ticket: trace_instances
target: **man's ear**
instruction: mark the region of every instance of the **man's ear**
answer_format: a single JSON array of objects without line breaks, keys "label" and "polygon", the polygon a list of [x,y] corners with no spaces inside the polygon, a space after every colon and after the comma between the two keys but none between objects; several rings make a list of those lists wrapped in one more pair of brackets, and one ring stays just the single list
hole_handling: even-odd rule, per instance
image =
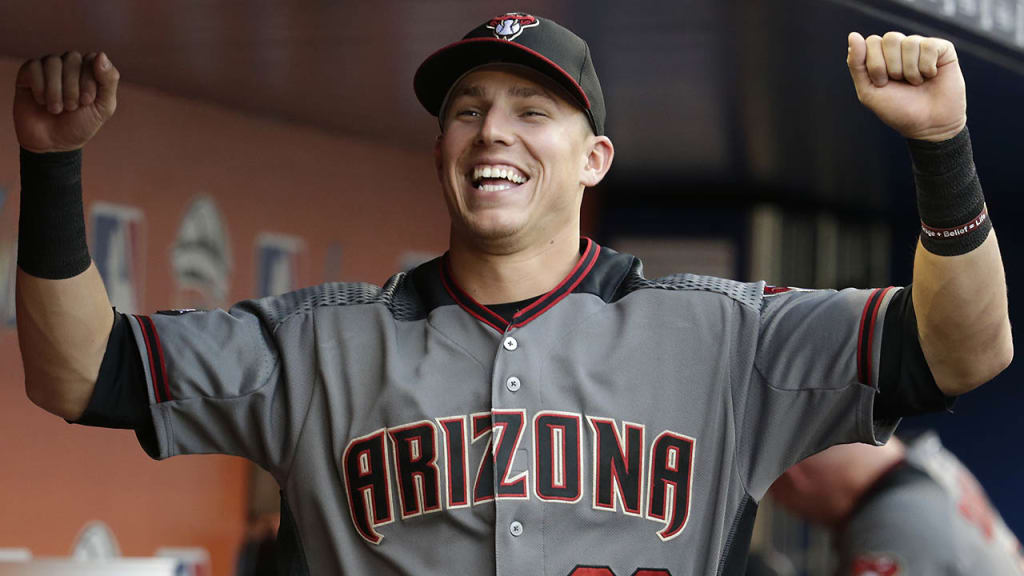
[{"label": "man's ear", "polygon": [[581,183],[586,187],[592,187],[601,182],[605,175],[611,167],[614,155],[614,148],[610,139],[606,136],[592,136],[591,139],[586,160],[581,177]]}]

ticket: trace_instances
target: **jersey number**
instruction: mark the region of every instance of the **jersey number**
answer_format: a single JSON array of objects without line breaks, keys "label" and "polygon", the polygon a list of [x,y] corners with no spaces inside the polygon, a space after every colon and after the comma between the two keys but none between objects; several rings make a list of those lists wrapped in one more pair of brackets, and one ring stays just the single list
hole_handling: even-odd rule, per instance
[{"label": "jersey number", "polygon": [[[609,567],[577,566],[568,576],[617,576]],[[672,576],[668,570],[661,569],[639,568],[630,576]]]}]

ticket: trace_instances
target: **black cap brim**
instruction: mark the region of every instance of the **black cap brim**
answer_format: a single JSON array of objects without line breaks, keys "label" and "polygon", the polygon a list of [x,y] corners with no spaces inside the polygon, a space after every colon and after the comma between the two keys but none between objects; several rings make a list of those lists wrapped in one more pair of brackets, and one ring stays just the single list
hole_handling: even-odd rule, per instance
[{"label": "black cap brim", "polygon": [[490,64],[519,64],[541,72],[566,90],[586,113],[590,122],[594,126],[590,103],[582,87],[569,73],[541,54],[521,44],[500,39],[499,38],[467,38],[444,47],[430,56],[421,64],[414,77],[414,90],[421,104],[434,116],[438,116],[449,90],[465,73],[479,66]]}]

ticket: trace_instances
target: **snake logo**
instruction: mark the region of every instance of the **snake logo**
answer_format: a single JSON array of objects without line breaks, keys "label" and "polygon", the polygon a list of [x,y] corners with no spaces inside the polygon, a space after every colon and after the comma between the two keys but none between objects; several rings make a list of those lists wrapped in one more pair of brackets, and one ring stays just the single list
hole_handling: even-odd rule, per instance
[{"label": "snake logo", "polygon": [[517,12],[513,12],[496,17],[490,20],[486,27],[493,30],[496,38],[509,41],[513,40],[517,37],[527,28],[538,26],[539,22],[537,18],[531,15]]}]

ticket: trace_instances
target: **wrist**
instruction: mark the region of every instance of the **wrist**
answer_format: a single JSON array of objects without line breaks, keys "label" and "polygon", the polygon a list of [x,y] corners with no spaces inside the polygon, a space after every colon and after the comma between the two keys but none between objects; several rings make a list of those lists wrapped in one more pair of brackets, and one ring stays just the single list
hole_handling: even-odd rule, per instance
[{"label": "wrist", "polygon": [[49,149],[36,149],[24,145],[20,145],[20,149],[25,152],[37,155],[64,153],[81,152],[85,146],[68,147],[64,148],[60,147]]},{"label": "wrist", "polygon": [[919,214],[921,219],[922,232],[920,238],[925,249],[935,254],[949,256],[967,253],[978,247],[987,237],[991,227],[982,191],[973,160],[973,154],[968,130],[965,128],[952,138],[937,142],[909,140],[908,144],[913,162]]},{"label": "wrist", "polygon": [[76,276],[88,268],[91,262],[87,246],[81,185],[81,150],[43,153],[38,153],[22,148],[21,153],[21,206],[19,220],[18,265],[24,272],[40,278],[61,279]]},{"label": "wrist", "polygon": [[948,127],[938,127],[916,134],[904,136],[909,140],[933,143],[939,143],[950,140],[962,133],[966,128],[966,119],[956,124]]},{"label": "wrist", "polygon": [[81,164],[82,149],[38,151],[23,147],[20,147],[20,153],[21,169],[23,173],[27,170],[33,171],[46,170],[54,167],[69,166],[74,163]]},{"label": "wrist", "polygon": [[968,129],[965,127],[951,137],[938,141],[919,139],[908,139],[907,142],[913,164],[915,176],[945,176],[953,172],[967,169],[974,170],[972,146]]}]

